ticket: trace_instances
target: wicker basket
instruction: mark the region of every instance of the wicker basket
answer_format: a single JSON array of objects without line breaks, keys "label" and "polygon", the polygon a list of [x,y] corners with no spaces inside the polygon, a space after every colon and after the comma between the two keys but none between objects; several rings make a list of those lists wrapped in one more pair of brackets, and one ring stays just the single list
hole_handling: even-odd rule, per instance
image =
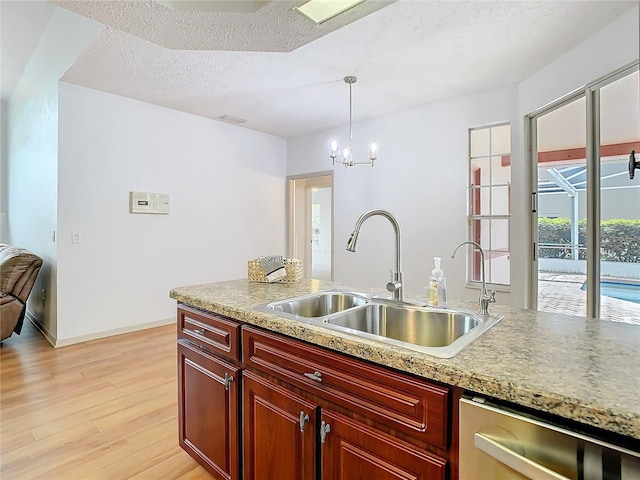
[{"label": "wicker basket", "polygon": [[[301,259],[292,258],[284,260],[286,275],[285,277],[273,283],[298,283],[303,277],[303,271]],[[252,282],[269,283],[264,273],[260,259],[248,260],[248,280]]]}]

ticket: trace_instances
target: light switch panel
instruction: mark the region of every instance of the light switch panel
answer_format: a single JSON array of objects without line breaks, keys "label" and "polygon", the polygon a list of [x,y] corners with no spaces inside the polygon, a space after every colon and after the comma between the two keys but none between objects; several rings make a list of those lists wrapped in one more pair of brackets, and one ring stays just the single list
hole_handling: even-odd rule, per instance
[{"label": "light switch panel", "polygon": [[80,244],[82,241],[82,235],[80,231],[78,230],[72,230],[72,243],[75,244]]}]

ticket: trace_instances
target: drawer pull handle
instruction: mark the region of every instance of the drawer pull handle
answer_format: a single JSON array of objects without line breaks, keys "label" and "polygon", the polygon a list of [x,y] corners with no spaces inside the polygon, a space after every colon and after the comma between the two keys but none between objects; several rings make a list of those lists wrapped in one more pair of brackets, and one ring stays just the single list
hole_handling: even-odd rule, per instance
[{"label": "drawer pull handle", "polygon": [[316,370],[313,374],[309,373],[304,373],[304,376],[310,379],[318,382],[322,382],[322,376],[321,372],[317,371]]},{"label": "drawer pull handle", "polygon": [[304,425],[310,421],[309,415],[306,415],[303,410],[300,413],[300,418],[299,422],[300,428],[300,432],[304,432]]},{"label": "drawer pull handle", "polygon": [[323,421],[321,422],[320,433],[321,443],[325,444],[327,434],[331,431],[331,429],[330,424],[326,423]]},{"label": "drawer pull handle", "polygon": [[193,332],[200,335],[204,335],[205,331],[205,329],[203,328],[201,329],[194,329]]}]

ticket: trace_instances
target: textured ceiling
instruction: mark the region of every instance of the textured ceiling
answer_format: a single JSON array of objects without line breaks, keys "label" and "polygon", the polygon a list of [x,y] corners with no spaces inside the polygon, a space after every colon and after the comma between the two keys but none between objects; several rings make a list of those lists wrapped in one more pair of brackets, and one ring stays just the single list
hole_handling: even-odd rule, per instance
[{"label": "textured ceiling", "polygon": [[[246,127],[287,138],[348,123],[348,88],[341,79],[346,75],[358,75],[358,81],[354,86],[354,121],[398,111],[440,100],[516,83],[523,80],[626,11],[637,6],[637,1],[396,1],[328,33],[319,27],[289,9],[304,2],[271,2],[252,14],[214,12],[215,22],[208,24],[203,12],[189,12],[189,19],[198,19],[199,29],[180,21],[167,21],[164,15],[173,11],[148,0],[137,2],[109,2],[96,0],[80,2],[57,2],[107,24],[98,39],[76,61],[61,80],[212,118],[227,114],[247,120]],[[251,16],[279,10],[285,4],[281,20],[270,20],[255,28],[248,26],[248,20],[235,21],[237,16]],[[301,21],[309,23],[301,45],[288,53]],[[374,0],[369,0],[362,5],[380,5]],[[176,46],[196,42],[187,49]],[[158,25],[155,15],[164,18]]]},{"label": "textured ceiling", "polygon": [[269,1],[254,12],[250,9],[244,12],[242,6],[251,6],[255,3],[242,0],[209,2],[181,2],[185,5],[203,5],[200,11],[173,9],[165,6],[166,2],[159,3],[150,0],[140,1],[100,1],[50,0],[55,4],[142,39],[170,49],[193,50],[288,52],[319,38],[393,2],[380,0],[364,2],[329,21],[317,25],[293,9],[303,1]]}]

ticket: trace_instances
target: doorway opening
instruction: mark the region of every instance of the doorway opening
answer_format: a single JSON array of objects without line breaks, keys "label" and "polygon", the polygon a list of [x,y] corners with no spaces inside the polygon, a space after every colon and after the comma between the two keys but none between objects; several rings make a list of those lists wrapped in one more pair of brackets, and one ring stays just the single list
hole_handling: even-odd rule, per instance
[{"label": "doorway opening", "polygon": [[288,177],[288,237],[287,256],[301,259],[303,263],[304,279],[333,280],[333,172],[321,172],[319,173]]}]

